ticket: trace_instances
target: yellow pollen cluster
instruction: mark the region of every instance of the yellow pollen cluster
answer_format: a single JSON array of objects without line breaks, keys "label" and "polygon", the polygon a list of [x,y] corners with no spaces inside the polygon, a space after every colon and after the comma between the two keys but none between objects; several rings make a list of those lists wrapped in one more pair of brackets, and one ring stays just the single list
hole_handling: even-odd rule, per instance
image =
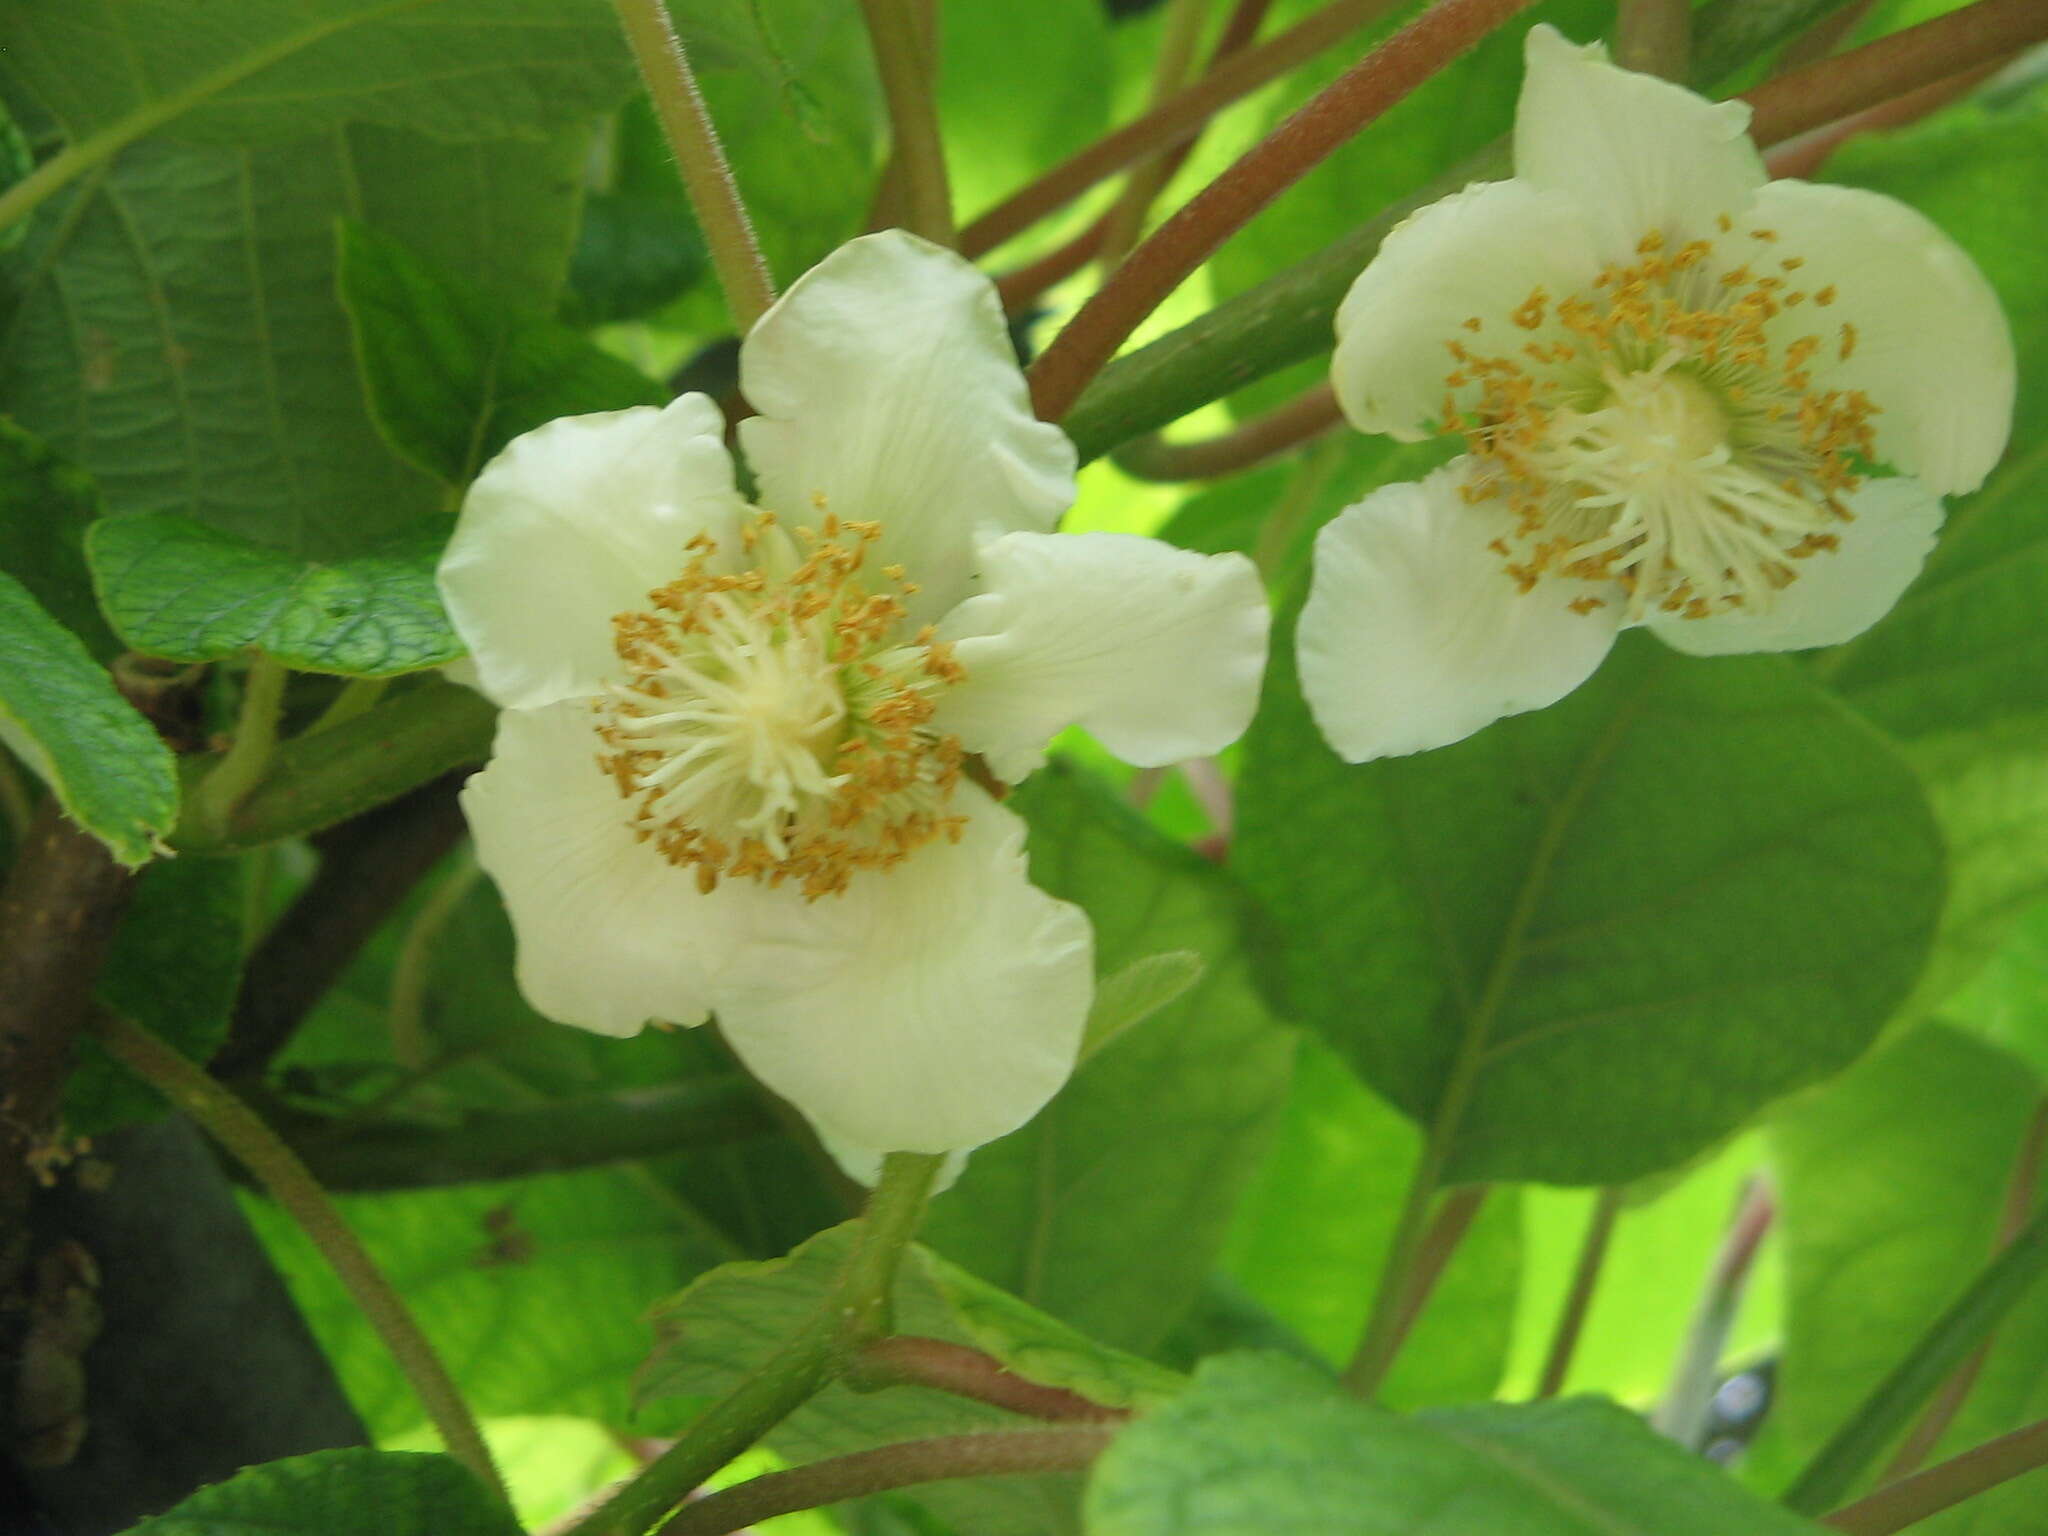
[{"label": "yellow pollen cluster", "polygon": [[[1698,618],[1765,603],[1797,576],[1795,562],[1835,546],[1832,526],[1851,518],[1843,498],[1860,484],[1857,461],[1875,457],[1872,402],[1859,391],[1816,388],[1813,369],[1824,348],[1846,361],[1858,346],[1856,327],[1789,336],[1780,317],[1806,303],[1825,309],[1838,297],[1832,285],[1810,292],[1788,286],[1804,258],[1771,254],[1776,272],[1758,271],[1756,255],[1728,266],[1716,260],[1716,239],[1671,240],[1654,230],[1639,242],[1633,263],[1607,267],[1585,290],[1557,297],[1538,286],[1505,318],[1526,339],[1498,352],[1464,336],[1446,340],[1453,366],[1445,378],[1443,425],[1463,435],[1478,466],[1464,492],[1471,501],[1503,497],[1518,519],[1515,531],[1494,545],[1524,592],[1551,575],[1622,585],[1633,619],[1653,610]],[[1486,332],[1485,316],[1461,322],[1474,338]],[[1777,232],[1759,228],[1748,239],[1774,247]],[[1583,613],[1601,602],[1581,596],[1569,605]],[[1723,238],[1735,228],[1725,215],[1717,221]]]},{"label": "yellow pollen cluster", "polygon": [[693,539],[683,573],[649,593],[646,609],[614,616],[614,646],[628,674],[598,705],[599,763],[630,807],[633,829],[677,866],[694,866],[699,887],[710,892],[724,876],[799,883],[807,899],[842,893],[857,871],[887,869],[936,837],[958,838],[966,820],[944,810],[964,771],[960,742],[932,729],[938,694],[964,677],[964,669],[927,625],[908,634],[905,600],[918,590],[900,565],[884,566],[875,589],[863,577],[880,524],[840,520],[821,510],[819,527],[783,528],[773,513],[762,513],[742,531],[739,550],[728,560],[708,535]]}]

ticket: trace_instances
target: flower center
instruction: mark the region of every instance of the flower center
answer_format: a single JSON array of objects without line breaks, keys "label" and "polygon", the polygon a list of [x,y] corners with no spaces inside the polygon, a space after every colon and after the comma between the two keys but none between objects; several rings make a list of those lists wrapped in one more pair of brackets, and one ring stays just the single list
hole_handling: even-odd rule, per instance
[{"label": "flower center", "polygon": [[[1524,592],[1549,575],[1622,586],[1632,621],[1657,611],[1701,619],[1735,609],[1761,611],[1798,575],[1797,562],[1838,546],[1837,527],[1852,517],[1842,498],[1860,483],[1854,462],[1875,455],[1870,419],[1878,410],[1860,391],[1817,390],[1809,365],[1827,344],[1845,361],[1857,345],[1854,327],[1844,323],[1830,340],[1775,321],[1805,305],[1824,310],[1837,298],[1832,287],[1811,291],[1795,286],[1800,257],[1775,258],[1775,273],[1716,265],[1712,240],[1694,240],[1672,251],[1659,231],[1639,241],[1635,264],[1604,270],[1589,289],[1555,300],[1539,287],[1505,319],[1528,336],[1502,356],[1485,350],[1481,316],[1463,322],[1472,338],[1447,342],[1455,364],[1446,379],[1445,426],[1463,433],[1479,466],[1464,492],[1473,501],[1500,496],[1517,515],[1516,528],[1493,545]],[[1775,249],[1775,233],[1756,229],[1749,238],[1766,252]],[[1570,603],[1582,613],[1605,604],[1588,593]]]},{"label": "flower center", "polygon": [[824,516],[821,528],[782,529],[773,513],[761,513],[742,535],[744,571],[701,534],[680,577],[649,593],[647,609],[614,616],[614,645],[628,675],[597,703],[600,765],[629,805],[631,826],[675,865],[695,865],[699,887],[710,892],[722,876],[744,876],[776,885],[796,879],[809,899],[842,892],[858,870],[887,868],[938,836],[957,838],[966,819],[943,810],[960,778],[964,754],[957,740],[931,729],[936,697],[965,673],[928,627],[906,634],[903,598],[918,590],[899,566],[886,567],[879,593],[863,583],[863,565],[881,526]]}]

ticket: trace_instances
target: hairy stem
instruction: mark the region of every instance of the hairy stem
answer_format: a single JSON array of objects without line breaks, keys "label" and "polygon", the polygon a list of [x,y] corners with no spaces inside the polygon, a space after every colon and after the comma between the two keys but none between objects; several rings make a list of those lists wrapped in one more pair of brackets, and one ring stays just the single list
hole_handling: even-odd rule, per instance
[{"label": "hairy stem", "polygon": [[1117,450],[1113,456],[1118,467],[1135,478],[1167,482],[1215,478],[1250,468],[1319,436],[1343,419],[1330,384],[1322,380],[1291,400],[1211,438],[1175,443],[1153,435],[1136,439]]},{"label": "hairy stem", "polygon": [[1858,1536],[1890,1536],[2011,1480],[2048,1467],[2048,1419],[2043,1419],[1900,1481],[1888,1485],[1822,1519],[1822,1525]]},{"label": "hairy stem", "polygon": [[1029,1417],[1052,1421],[1117,1422],[1130,1418],[1128,1410],[1107,1406],[1065,1389],[1041,1385],[1017,1375],[995,1357],[968,1346],[914,1335],[901,1335],[874,1340],[862,1350],[849,1371],[849,1384],[862,1391],[898,1386],[923,1386],[978,1401]]},{"label": "hairy stem", "polygon": [[773,282],[686,53],[661,0],[613,0],[616,11],[668,143],[677,160],[683,184],[736,326],[743,335],[775,300]]},{"label": "hairy stem", "polygon": [[951,198],[935,100],[938,60],[936,38],[927,37],[918,13],[919,0],[861,0],[891,125],[893,140],[892,170],[899,176],[904,218],[910,231],[941,244],[952,245],[955,235]]},{"label": "hairy stem", "polygon": [[960,247],[966,255],[977,256],[993,249],[1065,205],[1097,183],[1189,136],[1217,113],[1315,56],[1359,27],[1396,8],[1401,0],[1331,0],[1330,4],[1262,44],[1221,61],[1199,81],[1137,119],[1083,149],[966,226],[961,232]]},{"label": "hairy stem", "polygon": [[1087,303],[1029,370],[1034,408],[1042,419],[1058,420],[1071,409],[1083,389],[1143,320],[1230,235],[1343,143],[1534,0],[1442,0],[1363,59],[1290,116],[1145,240]]},{"label": "hairy stem", "polygon": [[820,1309],[762,1366],[690,1424],[671,1447],[573,1529],[571,1536],[641,1536],[685,1499],[689,1493],[845,1371],[859,1349],[888,1328],[893,1281],[903,1249],[913,1238],[942,1159],[934,1155],[891,1153],[861,1219],[861,1233],[843,1271]]},{"label": "hairy stem", "polygon": [[239,1160],[298,1225],[333,1270],[393,1358],[452,1455],[503,1497],[503,1486],[475,1422],[454,1383],[404,1303],[303,1164],[244,1103],[150,1031],[102,1012],[94,1017],[93,1032],[110,1053],[153,1086]]},{"label": "hairy stem", "polygon": [[729,1536],[773,1517],[903,1487],[949,1479],[1075,1470],[1090,1466],[1116,1433],[1109,1427],[1068,1427],[967,1433],[888,1445],[769,1474],[707,1495],[683,1509],[660,1528],[660,1536]]},{"label": "hairy stem", "polygon": [[1603,1188],[1593,1208],[1568,1293],[1550,1344],[1535,1396],[1540,1400],[1554,1397],[1562,1391],[1593,1300],[1623,1202],[1623,1190],[1618,1187]]},{"label": "hairy stem", "polygon": [[1932,1325],[1819,1452],[1783,1495],[1783,1503],[1798,1512],[1816,1516],[1843,1498],[1916,1413],[2048,1271],[2048,1206],[2043,1207],[1951,1306]]}]

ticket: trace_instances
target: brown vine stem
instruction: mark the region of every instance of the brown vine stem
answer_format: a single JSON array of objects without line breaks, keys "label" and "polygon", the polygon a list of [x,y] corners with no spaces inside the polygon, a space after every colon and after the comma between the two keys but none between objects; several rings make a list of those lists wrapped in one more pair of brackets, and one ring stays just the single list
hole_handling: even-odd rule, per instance
[{"label": "brown vine stem", "polygon": [[101,1011],[93,1018],[92,1031],[108,1051],[187,1114],[249,1170],[298,1225],[333,1270],[393,1358],[452,1455],[504,1498],[503,1484],[468,1406],[406,1305],[298,1157],[242,1101],[150,1031]]},{"label": "brown vine stem", "polygon": [[658,1536],[728,1536],[774,1516],[823,1507],[843,1500],[917,1484],[959,1478],[1075,1470],[1089,1466],[1115,1436],[1111,1426],[1078,1426],[960,1434],[888,1445],[769,1474],[711,1493],[684,1508],[661,1527]]},{"label": "brown vine stem", "polygon": [[1449,1265],[1491,1193],[1492,1185],[1480,1184],[1454,1188],[1443,1199],[1421,1241],[1407,1279],[1405,1292],[1387,1339],[1383,1371],[1390,1371]]},{"label": "brown vine stem", "polygon": [[1212,438],[1173,443],[1155,434],[1135,439],[1113,453],[1118,468],[1137,479],[1167,482],[1214,478],[1249,468],[1311,440],[1341,422],[1342,416],[1330,384],[1323,380],[1289,401]]},{"label": "brown vine stem", "polygon": [[1775,144],[1880,104],[1933,81],[1943,80],[2006,57],[2048,37],[2048,7],[2039,0],[1980,0],[1974,4],[1766,82],[1742,96],[1753,108],[1751,135],[1760,144]]},{"label": "brown vine stem", "polygon": [[849,1384],[862,1392],[904,1385],[928,1387],[1002,1408],[1029,1417],[1050,1421],[1117,1422],[1130,1418],[1129,1411],[1098,1403],[1070,1390],[1042,1385],[1015,1374],[998,1359],[972,1347],[921,1336],[899,1335],[870,1342],[857,1356],[848,1373]]},{"label": "brown vine stem", "polygon": [[1947,79],[1936,81],[1852,116],[1804,134],[1774,149],[1765,159],[1772,178],[1811,178],[1846,141],[1868,133],[1906,126],[1958,100],[2005,66],[2009,59],[2003,58]]},{"label": "brown vine stem", "polygon": [[2048,1467],[2048,1419],[2043,1419],[1903,1480],[1888,1485],[1822,1518],[1819,1524],[1855,1536],[1890,1536],[2011,1480]]},{"label": "brown vine stem", "polygon": [[1776,73],[1785,73],[1808,66],[1829,56],[1851,35],[1875,6],[1876,0],[1851,0],[1831,11],[1786,43],[1776,62]]},{"label": "brown vine stem", "polygon": [[1623,0],[1618,12],[1615,60],[1625,68],[1684,83],[1690,70],[1691,0]]},{"label": "brown vine stem", "polygon": [[676,155],[684,186],[735,323],[743,334],[775,300],[773,282],[687,56],[662,0],[613,0],[620,22],[672,152]]},{"label": "brown vine stem", "polygon": [[1601,1191],[1592,1212],[1566,1301],[1559,1317],[1535,1395],[1538,1400],[1553,1398],[1562,1391],[1588,1315],[1623,1204],[1623,1189],[1609,1186]]},{"label": "brown vine stem", "polygon": [[[1134,166],[1110,212],[1100,255],[1106,268],[1118,264],[1139,239],[1150,208],[1179,162],[1170,151]],[[1163,34],[1154,60],[1154,73],[1148,106],[1157,106],[1188,85],[1202,31],[1206,23],[1210,0],[1169,0]]]},{"label": "brown vine stem", "polygon": [[1132,122],[1089,145],[962,229],[959,249],[969,257],[986,253],[1065,205],[1097,183],[1188,136],[1223,109],[1308,60],[1359,27],[1398,6],[1401,0],[1331,0],[1330,4],[1258,46],[1246,49],[1223,62],[1193,85]]},{"label": "brown vine stem", "polygon": [[920,0],[861,0],[891,126],[893,147],[890,171],[898,179],[905,228],[942,245],[952,245],[955,235],[951,197],[935,102],[937,59],[936,38],[925,35]]},{"label": "brown vine stem", "polygon": [[[1971,1394],[1990,1354],[1996,1335],[1991,1332],[1945,1384],[1885,1471],[1886,1480],[1903,1479],[1917,1470],[1931,1454]],[[2048,1098],[2040,1100],[2022,1136],[2005,1191],[1999,1229],[1992,1250],[1993,1256],[2004,1251],[2024,1228],[2038,1198],[2044,1152],[2048,1152]]]},{"label": "brown vine stem", "polygon": [[1029,371],[1035,409],[1042,419],[1058,420],[1136,327],[1232,233],[1344,142],[1533,1],[1529,0],[1442,0],[1360,61],[1278,126],[1143,242],[1084,306]]}]

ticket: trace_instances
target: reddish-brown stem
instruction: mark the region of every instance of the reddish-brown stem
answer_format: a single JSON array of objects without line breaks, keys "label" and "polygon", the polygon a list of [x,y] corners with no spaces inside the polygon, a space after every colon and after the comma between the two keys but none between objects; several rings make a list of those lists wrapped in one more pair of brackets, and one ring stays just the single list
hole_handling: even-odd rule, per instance
[{"label": "reddish-brown stem", "polygon": [[1391,1370],[1408,1337],[1419,1320],[1444,1273],[1491,1193],[1492,1185],[1482,1184],[1455,1188],[1443,1199],[1417,1250],[1415,1261],[1387,1346],[1387,1369]]},{"label": "reddish-brown stem", "polygon": [[1824,1517],[1819,1524],[1855,1536],[1890,1536],[2010,1480],[2048,1467],[2048,1419],[2043,1419],[1903,1480],[1882,1487],[1871,1494]]},{"label": "reddish-brown stem", "polygon": [[1563,1390],[1578,1341],[1581,1337],[1623,1203],[1623,1191],[1618,1187],[1603,1188],[1593,1209],[1569,1291],[1555,1331],[1535,1396],[1540,1400],[1553,1397]]},{"label": "reddish-brown stem", "polygon": [[1330,384],[1324,380],[1287,402],[1214,437],[1181,443],[1169,442],[1154,433],[1126,444],[1113,454],[1118,467],[1135,478],[1154,481],[1181,481],[1212,478],[1243,470],[1313,439],[1343,419]]},{"label": "reddish-brown stem", "polygon": [[1091,144],[964,227],[959,248],[968,256],[982,255],[1062,207],[1097,183],[1189,136],[1220,111],[1301,64],[1397,4],[1400,0],[1334,0],[1325,7],[1260,45],[1235,54],[1192,85],[1130,123]]},{"label": "reddish-brown stem", "polygon": [[1844,142],[1864,134],[1899,127],[1915,122],[1961,98],[2003,67],[2008,60],[2001,59],[1944,80],[1936,81],[1850,117],[1801,136],[1773,150],[1765,161],[1772,178],[1811,178]]},{"label": "reddish-brown stem", "polygon": [[1069,1427],[962,1434],[888,1445],[773,1473],[714,1492],[685,1507],[661,1526],[657,1536],[726,1536],[773,1517],[911,1485],[960,1478],[1085,1469],[1108,1446],[1116,1431],[1107,1425]]},{"label": "reddish-brown stem", "polygon": [[1824,16],[1786,44],[1777,61],[1775,73],[1785,73],[1808,66],[1829,56],[1846,40],[1874,7],[1876,0],[1852,0]]},{"label": "reddish-brown stem", "polygon": [[1072,320],[1030,370],[1034,407],[1042,419],[1057,421],[1140,322],[1235,231],[1344,142],[1525,7],[1533,0],[1439,0],[1438,4],[1365,57],[1278,126],[1143,242]]},{"label": "reddish-brown stem", "polygon": [[[1974,1389],[1995,1341],[1995,1333],[1987,1335],[1964,1365],[1946,1382],[1884,1473],[1887,1480],[1903,1479],[1920,1467],[1935,1448]],[[1992,1251],[1994,1256],[2004,1251],[2024,1227],[2037,1201],[2044,1151],[2048,1151],[2048,1097],[2038,1103],[2021,1140],[2006,1187],[1999,1228]]]},{"label": "reddish-brown stem", "polygon": [[1129,1418],[1129,1411],[1100,1404],[1073,1392],[1032,1382],[1010,1371],[1001,1361],[979,1350],[939,1339],[901,1334],[874,1341],[859,1353],[849,1371],[849,1383],[863,1391],[903,1385],[923,1386],[989,1404],[1029,1417],[1056,1422],[1116,1422]]},{"label": "reddish-brown stem", "polygon": [[1891,100],[1932,81],[1943,80],[2006,57],[2048,37],[2048,7],[2039,0],[1981,0],[1971,5],[1766,82],[1743,95],[1753,108],[1752,135],[1759,144],[1774,144]]}]

